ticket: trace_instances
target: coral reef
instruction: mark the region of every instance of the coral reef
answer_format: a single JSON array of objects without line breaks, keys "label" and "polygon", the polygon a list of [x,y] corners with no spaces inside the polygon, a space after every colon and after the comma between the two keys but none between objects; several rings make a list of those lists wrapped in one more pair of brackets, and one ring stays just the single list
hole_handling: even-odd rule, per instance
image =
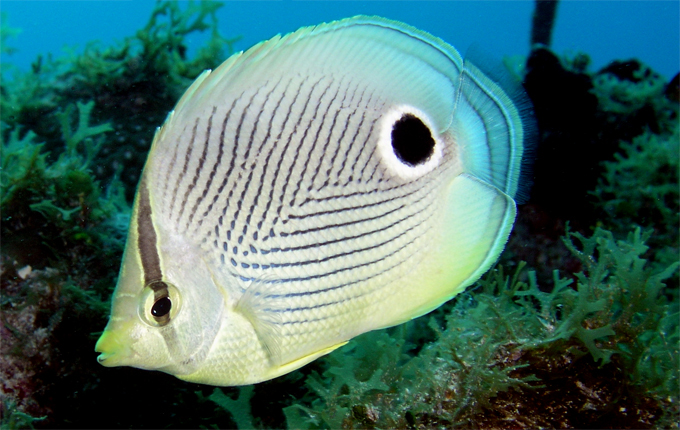
[{"label": "coral reef", "polygon": [[[617,61],[597,72],[589,72],[587,55],[561,58],[544,47],[534,50],[524,66],[508,60],[517,76],[525,76],[526,89],[534,103],[540,136],[533,194],[528,204],[520,207],[518,221],[500,264],[476,285],[433,313],[400,326],[359,336],[347,346],[288,375],[254,386],[221,389],[183,382],[163,374],[128,368],[104,369],[95,362],[94,343],[108,316],[109,300],[119,266],[132,197],[153,133],[191,80],[226,57],[235,40],[220,36],[215,15],[219,2],[158,3],[147,25],[114,47],[94,43],[64,58],[38,58],[28,73],[4,70],[15,77],[0,81],[0,101],[2,249],[0,255],[0,387],[2,428],[106,427],[249,428],[422,428],[439,427],[520,428],[555,427],[678,428],[679,376],[678,186],[679,152],[677,77],[669,83],[637,60]],[[212,38],[194,57],[188,58],[184,41],[188,33],[208,31]],[[10,53],[5,41],[18,34],[2,15],[2,54]]]}]

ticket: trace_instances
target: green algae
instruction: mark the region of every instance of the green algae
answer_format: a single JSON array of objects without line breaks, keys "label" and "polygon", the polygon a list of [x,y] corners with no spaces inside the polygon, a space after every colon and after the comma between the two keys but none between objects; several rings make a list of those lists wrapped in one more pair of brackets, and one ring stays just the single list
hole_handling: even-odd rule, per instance
[{"label": "green algae", "polygon": [[[3,252],[24,264],[39,268],[49,263],[52,267],[59,262],[71,265],[90,260],[92,255],[110,256],[107,251],[112,243],[116,246],[115,254],[119,254],[122,248],[123,232],[115,229],[121,225],[110,222],[120,216],[129,213],[129,206],[122,197],[122,189],[119,181],[113,181],[102,193],[102,187],[92,174],[89,167],[103,142],[105,133],[112,131],[110,124],[90,125],[90,116],[93,106],[92,102],[68,107],[62,112],[58,113],[65,149],[54,162],[48,161],[48,154],[44,152],[44,144],[36,142],[37,136],[31,130],[19,139],[20,129],[16,128],[9,133],[7,142],[2,138],[2,173],[0,177],[3,247]],[[72,259],[62,259],[64,248]],[[32,247],[31,253],[22,252],[28,246]],[[75,118],[76,127],[71,125]]]},{"label": "green algae", "polygon": [[251,385],[240,388],[236,398],[234,399],[224,394],[222,390],[216,389],[205,399],[200,391],[196,393],[199,397],[199,401],[203,401],[208,400],[213,402],[220,408],[230,413],[235,423],[237,428],[250,429],[255,428],[254,423],[254,418],[251,411],[251,401],[255,387]]},{"label": "green algae", "polygon": [[[284,409],[289,428],[307,428],[504,427],[503,422],[517,422],[535,428],[562,421],[567,427],[576,426],[575,419],[555,417],[549,409],[533,408],[526,398],[544,396],[559,404],[561,394],[550,392],[552,381],[545,381],[531,371],[538,361],[567,355],[572,361],[561,384],[596,385],[598,379],[580,380],[576,367],[587,361],[594,368],[616,364],[619,368],[621,390],[636,394],[637,400],[626,403],[628,409],[646,407],[648,398],[660,403],[670,396],[677,399],[678,385],[677,364],[679,357],[677,304],[670,303],[662,293],[664,280],[678,270],[677,262],[659,273],[651,270],[640,256],[646,252],[645,237],[636,229],[626,241],[615,241],[610,232],[599,229],[588,239],[575,232],[564,239],[568,247],[585,264],[585,270],[572,279],[562,278],[555,272],[555,288],[544,293],[537,284],[535,275],[521,264],[512,276],[506,276],[500,267],[489,273],[476,288],[457,297],[446,318],[446,329],[440,330],[433,318],[430,324],[435,328],[437,339],[414,356],[409,355],[409,340],[405,335],[406,329],[370,333],[357,338],[352,349],[333,354],[326,359],[329,368],[320,375],[312,372],[304,382],[315,395],[309,403],[292,405]],[[609,405],[592,405],[592,428],[599,417],[609,413]],[[651,422],[633,417],[613,417],[629,426],[649,426]],[[502,392],[504,396],[501,404],[494,401]]]},{"label": "green algae", "polygon": [[[598,428],[609,422],[623,428],[667,427],[677,422],[679,382],[680,338],[678,302],[667,296],[668,288],[663,282],[679,271],[677,262],[662,268],[645,260],[650,232],[631,231],[626,240],[616,240],[611,232],[597,228],[591,237],[571,232],[563,239],[567,248],[583,265],[583,271],[563,277],[555,270],[552,290],[539,287],[535,274],[520,263],[512,275],[506,275],[501,265],[487,274],[476,287],[461,294],[442,311],[392,329],[368,333],[353,339],[347,347],[320,360],[322,364],[303,378],[307,393],[282,407],[288,428],[498,428],[516,422],[531,428],[552,427]],[[232,414],[242,413],[243,407],[210,399]],[[423,325],[427,320],[435,338],[422,344]],[[267,391],[266,383],[255,388]]]},{"label": "green algae", "polygon": [[0,429],[4,430],[25,429],[35,429],[33,423],[41,421],[46,419],[46,417],[34,417],[17,409],[16,403],[8,399],[3,399],[2,406],[2,412],[0,422]]},{"label": "green algae", "polygon": [[[85,103],[95,102],[90,115],[94,123],[110,123],[114,132],[106,138],[96,156],[97,165],[93,172],[98,179],[108,180],[117,175],[125,187],[128,200],[132,198],[155,128],[162,124],[169,112],[187,87],[203,70],[214,68],[232,52],[233,43],[239,38],[227,39],[219,32],[215,12],[224,5],[218,2],[191,2],[184,9],[176,2],[158,2],[147,24],[133,35],[112,46],[103,46],[95,41],[86,45],[81,53],[74,50],[67,56],[56,58],[49,56],[37,58],[28,74],[17,72],[0,82],[2,121],[7,130],[19,128],[25,133],[30,129],[50,153],[56,156],[64,150],[62,116],[64,107]],[[189,58],[184,40],[188,35],[207,31],[210,37],[206,44]]]},{"label": "green algae", "polygon": [[661,134],[646,132],[636,137],[631,141],[621,143],[621,153],[615,154],[614,160],[604,162],[604,173],[597,188],[593,192],[603,213],[601,217],[608,227],[619,233],[633,224],[654,232],[649,241],[653,253],[657,255],[654,260],[664,264],[669,264],[680,259],[678,244],[680,240],[678,214],[680,210],[679,197],[680,159],[680,134],[677,126],[675,130]]}]

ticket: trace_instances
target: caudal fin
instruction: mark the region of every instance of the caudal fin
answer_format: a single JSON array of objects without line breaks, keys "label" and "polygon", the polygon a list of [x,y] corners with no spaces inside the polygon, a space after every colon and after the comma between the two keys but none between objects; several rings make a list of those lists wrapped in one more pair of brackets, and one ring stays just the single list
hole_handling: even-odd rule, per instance
[{"label": "caudal fin", "polygon": [[492,185],[511,197],[518,203],[524,203],[528,198],[531,185],[531,167],[534,157],[536,141],[536,126],[531,102],[521,86],[507,71],[485,67],[483,72],[478,64],[484,65],[484,61],[474,63],[466,58],[460,78],[453,125],[460,149],[465,172]]}]

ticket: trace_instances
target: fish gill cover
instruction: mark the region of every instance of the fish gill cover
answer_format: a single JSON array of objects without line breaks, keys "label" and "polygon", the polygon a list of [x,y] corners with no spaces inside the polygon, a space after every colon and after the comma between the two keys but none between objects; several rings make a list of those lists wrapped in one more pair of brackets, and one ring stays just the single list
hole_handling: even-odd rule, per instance
[{"label": "fish gill cover", "polygon": [[[187,86],[203,69],[216,67],[230,52],[233,41],[220,35],[214,13],[221,3],[191,3],[183,11],[175,2],[159,2],[146,27],[114,47],[88,46],[83,53],[61,58],[38,57],[31,70],[1,81],[2,172],[0,177],[2,222],[0,348],[2,428],[108,427],[269,428],[493,427],[676,428],[679,421],[678,236],[678,80],[667,82],[638,60],[623,59],[595,72],[588,70],[588,56],[559,57],[544,46],[536,46],[522,67],[513,67],[534,103],[540,134],[532,198],[519,209],[518,221],[500,263],[476,285],[436,312],[395,328],[365,334],[338,351],[292,374],[255,386],[221,389],[182,382],[163,374],[129,369],[103,370],[93,359],[93,345],[105,321],[122,251],[130,204],[152,134]],[[184,36],[197,31],[211,32],[211,41],[193,58],[186,58]],[[16,34],[2,17],[2,50],[7,53]]]}]

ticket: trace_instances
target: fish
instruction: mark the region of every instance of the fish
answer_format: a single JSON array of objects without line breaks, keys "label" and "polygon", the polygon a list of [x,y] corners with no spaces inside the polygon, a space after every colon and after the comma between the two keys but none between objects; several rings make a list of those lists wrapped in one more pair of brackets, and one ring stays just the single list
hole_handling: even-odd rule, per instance
[{"label": "fish", "polygon": [[471,285],[494,264],[508,240],[516,215],[516,205],[528,197],[531,144],[534,127],[531,105],[519,84],[500,71],[485,72],[444,41],[406,24],[379,17],[358,16],[301,29],[260,43],[227,59],[216,70],[203,72],[188,89],[156,132],[137,188],[125,250],[107,324],[95,347],[98,362],[107,367],[126,366],[165,372],[185,381],[221,386],[247,385],[279,377],[339,348],[361,333],[397,325],[432,311]]}]

